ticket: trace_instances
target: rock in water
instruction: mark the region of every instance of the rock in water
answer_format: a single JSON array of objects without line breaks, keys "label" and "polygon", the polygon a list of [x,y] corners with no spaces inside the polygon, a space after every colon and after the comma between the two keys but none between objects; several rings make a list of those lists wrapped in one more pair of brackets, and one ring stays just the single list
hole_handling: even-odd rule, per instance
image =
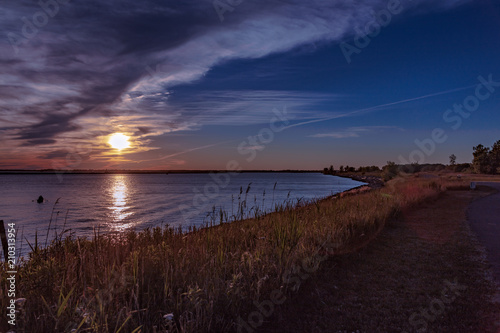
[{"label": "rock in water", "polygon": [[37,203],[40,203],[38,204],[43,203],[44,199],[43,196],[40,195],[38,199],[37,198]]}]

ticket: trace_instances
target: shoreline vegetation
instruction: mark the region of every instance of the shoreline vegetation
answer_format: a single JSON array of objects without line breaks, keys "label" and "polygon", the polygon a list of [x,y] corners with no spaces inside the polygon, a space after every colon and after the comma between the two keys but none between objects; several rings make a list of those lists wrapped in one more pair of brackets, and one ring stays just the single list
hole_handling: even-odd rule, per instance
[{"label": "shoreline vegetation", "polygon": [[[455,176],[430,178],[410,176],[393,178],[382,188],[365,186],[307,204],[279,206],[274,213],[206,228],[193,228],[187,233],[167,227],[127,232],[123,235],[102,235],[96,232],[93,239],[58,236],[46,249],[33,244],[30,257],[17,264],[18,279],[17,292],[23,298],[18,306],[18,330],[32,332],[190,332],[253,332],[263,323],[255,314],[259,307],[272,301],[277,306],[289,300],[302,284],[305,276],[313,276],[323,261],[341,254],[355,252],[373,240],[387,224],[397,222],[402,213],[440,196],[444,191],[452,189],[469,189],[469,184],[463,179]],[[2,265],[1,294],[6,295],[6,266]],[[1,297],[0,306],[7,307],[7,297]]]},{"label": "shoreline vegetation", "polygon": [[314,277],[287,302],[275,310],[258,332],[263,333],[344,332],[469,332],[498,333],[500,328],[500,289],[496,288],[484,248],[471,230],[467,217],[468,206],[473,201],[497,192],[491,188],[479,185],[475,191],[453,187],[432,200],[427,200],[414,209],[403,212],[399,218],[388,224],[375,239],[359,251],[333,256],[323,262]]}]

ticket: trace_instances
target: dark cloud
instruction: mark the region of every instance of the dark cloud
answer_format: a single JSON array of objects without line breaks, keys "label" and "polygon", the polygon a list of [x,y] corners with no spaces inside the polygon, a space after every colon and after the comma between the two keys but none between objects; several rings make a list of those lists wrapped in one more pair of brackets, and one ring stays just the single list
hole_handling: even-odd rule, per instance
[{"label": "dark cloud", "polygon": [[67,157],[69,153],[67,150],[57,150],[38,156],[37,157],[37,158],[42,159],[48,159],[63,158]]},{"label": "dark cloud", "polygon": [[50,139],[32,139],[34,140],[29,140],[23,143],[22,146],[32,146],[45,145],[52,144],[56,143],[56,140]]},{"label": "dark cloud", "polygon": [[19,99],[19,96],[26,95],[34,92],[33,91],[33,90],[27,87],[20,85],[0,85],[0,98],[5,99]]},{"label": "dark cloud", "polygon": [[23,140],[28,140],[25,145],[31,145],[48,144],[56,142],[52,138],[56,137],[58,134],[68,132],[79,130],[79,126],[72,124],[71,121],[76,118],[90,111],[90,108],[76,113],[64,115],[60,114],[50,114],[43,116],[43,120],[40,122],[27,128],[21,128],[16,139]]},{"label": "dark cloud", "polygon": [[[59,5],[54,17],[47,16],[47,22],[36,29],[28,39],[23,36],[24,17],[32,21],[33,15],[42,10],[37,1],[11,1],[6,3],[0,13],[0,29],[5,37],[0,42],[1,71],[0,96],[4,101],[19,100],[14,104],[0,101],[0,108],[25,126],[0,126],[0,130],[9,130],[13,139],[26,141],[23,145],[52,144],[57,137],[73,131],[84,130],[78,120],[83,117],[96,116],[114,117],[126,114],[163,115],[170,128],[187,128],[182,124],[191,123],[190,128],[198,128],[208,105],[183,107],[169,104],[168,90],[179,84],[191,83],[203,77],[213,66],[234,59],[250,59],[262,57],[319,41],[338,41],[368,19],[370,11],[387,5],[387,1],[375,0],[360,2],[345,1],[303,0],[268,1],[259,0],[245,1],[224,15],[224,23],[220,21],[211,1],[187,0],[183,1],[163,0],[125,0],[93,1],[71,1],[65,5]],[[13,48],[11,36],[21,37],[23,42]],[[419,0],[415,4],[432,4],[427,0]],[[443,3],[450,5],[461,2],[449,0]],[[227,108],[222,115],[219,119],[226,118]]]},{"label": "dark cloud", "polygon": [[149,127],[138,127],[137,130],[136,135],[142,135],[152,133],[154,129]]}]

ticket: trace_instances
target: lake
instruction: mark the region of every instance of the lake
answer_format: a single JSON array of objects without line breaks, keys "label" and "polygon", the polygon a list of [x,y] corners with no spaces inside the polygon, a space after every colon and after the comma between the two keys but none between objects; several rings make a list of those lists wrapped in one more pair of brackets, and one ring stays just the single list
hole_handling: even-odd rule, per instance
[{"label": "lake", "polygon": [[[225,210],[224,218],[229,220],[235,216],[253,216],[257,213],[268,212],[278,204],[304,202],[329,196],[364,184],[347,178],[324,175],[320,173],[222,173],[214,174],[66,174],[61,179],[53,174],[16,174],[0,175],[0,218],[7,223],[15,222],[19,240],[21,236],[33,243],[37,231],[39,243],[44,244],[50,223],[49,243],[53,238],[55,233],[68,228],[77,236],[92,236],[95,227],[99,227],[100,232],[122,232],[129,229],[139,230],[148,227],[168,225],[186,230],[191,226],[203,226],[208,223],[220,221],[220,215],[214,216],[213,211]],[[45,198],[45,202],[39,205],[35,200],[41,195]],[[24,242],[22,246],[23,255],[27,253],[28,247]],[[19,241],[16,246],[22,247]]]}]

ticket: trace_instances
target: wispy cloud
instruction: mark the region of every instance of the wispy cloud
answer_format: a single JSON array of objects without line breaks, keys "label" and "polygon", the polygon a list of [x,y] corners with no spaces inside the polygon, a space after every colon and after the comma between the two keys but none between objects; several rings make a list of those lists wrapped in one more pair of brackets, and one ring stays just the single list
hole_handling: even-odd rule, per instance
[{"label": "wispy cloud", "polygon": [[288,118],[298,120],[309,119],[326,115],[319,106],[323,104],[335,105],[343,96],[336,94],[317,93],[300,91],[256,90],[233,91],[205,91],[181,95],[174,94],[169,102],[169,106],[173,112],[189,116],[192,122],[201,125],[247,125],[268,123],[272,115],[272,109],[286,106],[289,111]]},{"label": "wispy cloud", "polygon": [[355,131],[337,131],[339,132],[334,132],[319,134],[312,135],[309,137],[320,138],[334,138],[338,139],[347,138],[359,137],[359,134]]},{"label": "wispy cloud", "polygon": [[[37,1],[13,1],[4,3],[0,12],[0,29],[6,37],[0,40],[0,131],[3,143],[20,150],[41,147],[42,155],[61,150],[65,145],[89,142],[121,128],[135,136],[138,147],[146,150],[152,137],[181,130],[196,130],[208,125],[256,124],[265,121],[270,108],[287,105],[296,112],[295,119],[326,118],[324,114],[315,111],[315,105],[321,101],[335,101],[336,95],[297,93],[284,91],[204,92],[186,98],[176,97],[174,88],[179,85],[195,83],[216,66],[240,59],[256,59],[291,50],[303,45],[337,42],[352,34],[354,29],[370,19],[368,13],[386,6],[387,0],[353,1],[295,0],[276,1],[262,0],[246,1],[221,24],[210,1],[188,0],[184,1],[148,0],[143,1],[121,0],[100,1],[91,0],[80,2],[74,1],[59,6],[58,13],[31,38],[23,37],[23,17],[30,18],[41,9]],[[450,7],[465,1],[461,0],[440,1],[415,0],[406,7],[433,8]],[[6,34],[23,40],[15,49]],[[336,112],[332,117],[343,116]]]},{"label": "wispy cloud", "polygon": [[289,125],[285,129],[317,123],[323,122],[346,117],[358,116],[364,114],[376,111],[381,111],[390,107],[415,101],[427,99],[433,97],[450,94],[456,92],[465,90],[476,86],[475,84],[470,86],[462,87],[438,92],[412,98],[382,104],[370,107],[344,112],[338,112],[333,115],[316,119],[309,120],[303,121]]},{"label": "wispy cloud", "polygon": [[308,136],[314,138],[331,138],[338,139],[351,138],[355,138],[359,137],[363,133],[367,133],[378,132],[386,130],[396,130],[403,131],[403,129],[397,127],[389,126],[365,126],[363,127],[350,127],[348,128],[326,133],[320,133]]}]

